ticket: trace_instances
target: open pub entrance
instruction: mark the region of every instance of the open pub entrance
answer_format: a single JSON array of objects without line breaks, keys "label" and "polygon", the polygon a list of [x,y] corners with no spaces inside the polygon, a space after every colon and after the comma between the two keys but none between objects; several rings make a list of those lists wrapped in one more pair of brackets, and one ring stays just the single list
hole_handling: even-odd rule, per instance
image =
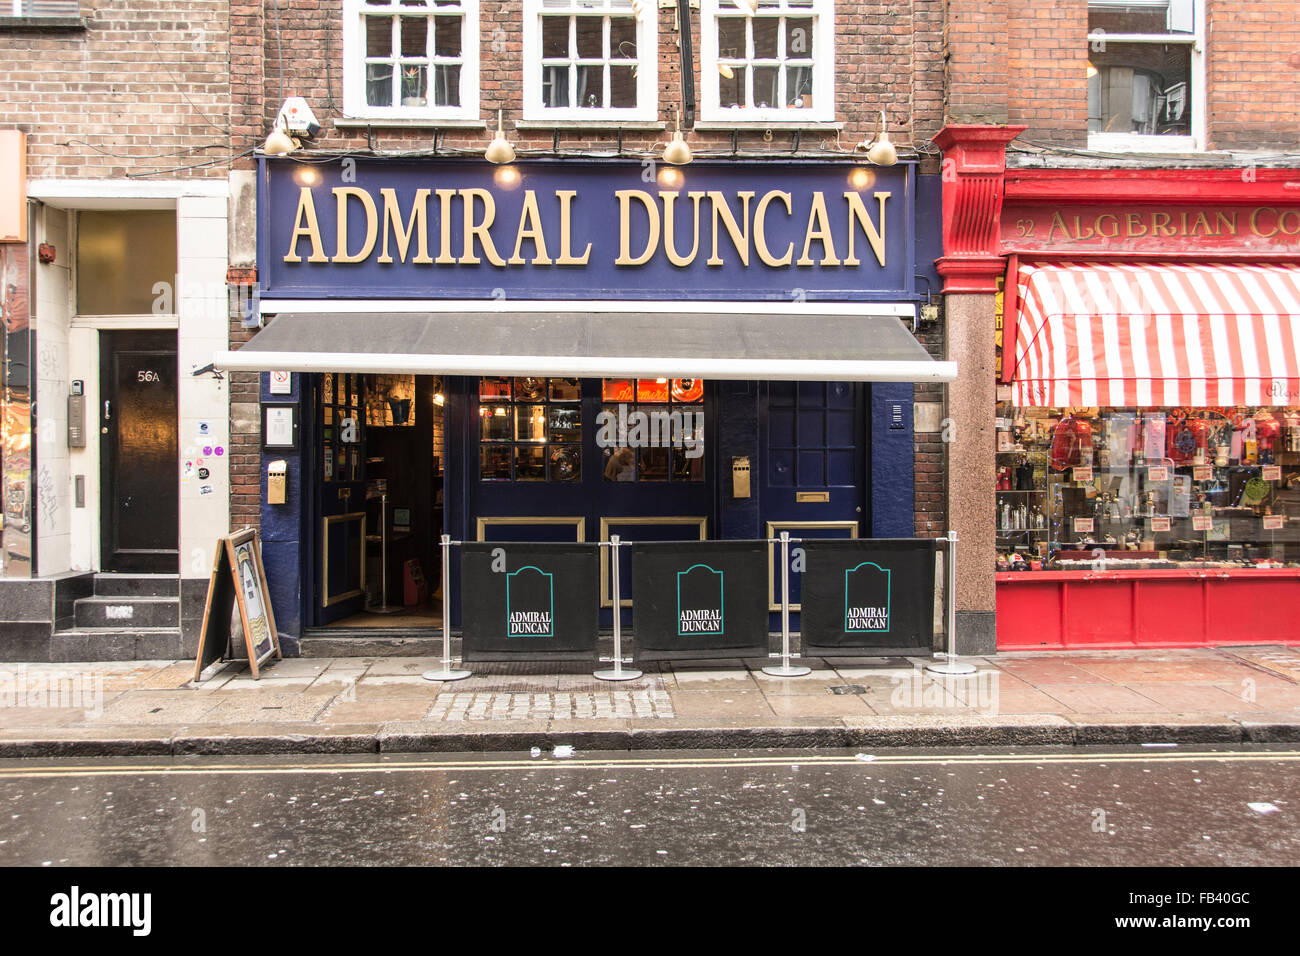
[{"label": "open pub entrance", "polygon": [[314,376],[314,397],[317,413],[315,492],[318,536],[315,582],[318,588],[312,616],[314,626],[338,628],[388,628],[437,627],[441,625],[441,557],[437,543],[443,529],[444,399],[441,380],[432,376],[326,373]]}]

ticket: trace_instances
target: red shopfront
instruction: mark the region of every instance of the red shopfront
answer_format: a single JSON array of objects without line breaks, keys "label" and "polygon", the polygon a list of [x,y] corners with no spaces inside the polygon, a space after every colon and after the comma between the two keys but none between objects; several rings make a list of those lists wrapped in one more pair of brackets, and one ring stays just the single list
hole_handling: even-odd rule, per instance
[{"label": "red shopfront", "polygon": [[1300,454],[1300,169],[1006,171],[999,243],[1007,266],[1002,299],[996,419],[996,555],[997,649],[1198,647],[1223,644],[1300,643]]}]

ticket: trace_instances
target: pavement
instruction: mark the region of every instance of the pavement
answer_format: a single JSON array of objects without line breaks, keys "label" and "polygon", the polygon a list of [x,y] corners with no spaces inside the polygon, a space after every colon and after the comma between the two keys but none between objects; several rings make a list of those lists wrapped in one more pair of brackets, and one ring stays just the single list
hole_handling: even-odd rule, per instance
[{"label": "pavement", "polygon": [[1254,646],[1181,650],[1026,652],[963,659],[978,668],[970,677],[943,677],[927,673],[924,658],[808,660],[812,675],[777,679],[760,672],[767,660],[649,665],[640,679],[605,683],[578,666],[510,663],[469,665],[473,676],[451,684],[425,681],[421,672],[440,666],[435,658],[294,658],[271,663],[255,681],[244,663],[227,663],[196,685],[191,661],[0,664],[0,758],[27,757],[302,753],[392,753],[555,750],[619,750],[1063,745],[1300,742],[1300,647]]}]

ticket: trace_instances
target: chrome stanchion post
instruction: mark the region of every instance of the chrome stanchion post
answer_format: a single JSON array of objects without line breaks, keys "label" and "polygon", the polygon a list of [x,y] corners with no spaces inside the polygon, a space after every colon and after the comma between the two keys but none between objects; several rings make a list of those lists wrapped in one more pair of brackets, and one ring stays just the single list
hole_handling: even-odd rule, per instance
[{"label": "chrome stanchion post", "polygon": [[609,543],[612,569],[613,636],[614,644],[612,668],[596,670],[592,675],[598,679],[612,681],[623,681],[636,679],[642,676],[642,671],[632,668],[623,668],[621,641],[621,597],[619,555],[620,539],[618,535],[611,535]]},{"label": "chrome stanchion post", "polygon": [[782,603],[781,607],[782,625],[782,662],[780,666],[767,665],[761,669],[765,675],[778,677],[791,677],[804,676],[811,673],[811,668],[804,665],[791,665],[789,614],[790,610],[789,589],[789,532],[780,531],[781,561]]},{"label": "chrome stanchion post", "polygon": [[450,630],[450,577],[449,568],[450,560],[451,536],[442,533],[440,541],[442,558],[441,576],[443,648],[442,665],[441,669],[425,671],[422,675],[424,679],[432,681],[457,681],[471,676],[471,671],[463,669],[454,669],[451,653]]},{"label": "chrome stanchion post", "polygon": [[396,613],[404,610],[404,606],[390,606],[388,602],[388,572],[387,521],[387,494],[383,493],[381,497],[380,541],[381,545],[381,606],[371,609],[372,613],[389,614]]},{"label": "chrome stanchion post", "polygon": [[925,669],[930,672],[955,676],[975,674],[978,670],[974,665],[956,661],[956,626],[955,593],[956,561],[955,550],[958,539],[956,530],[950,530],[947,537],[947,554],[945,590],[947,645],[946,661],[942,664],[934,663],[927,664]]}]

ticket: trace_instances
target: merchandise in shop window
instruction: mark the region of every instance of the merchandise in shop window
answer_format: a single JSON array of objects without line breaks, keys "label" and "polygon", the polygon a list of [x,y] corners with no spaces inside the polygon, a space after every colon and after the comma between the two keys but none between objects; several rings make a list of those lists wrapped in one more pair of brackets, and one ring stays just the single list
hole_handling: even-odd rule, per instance
[{"label": "merchandise in shop window", "polygon": [[1060,570],[1300,567],[1300,408],[1019,408],[1003,404],[997,412],[997,570]]}]

